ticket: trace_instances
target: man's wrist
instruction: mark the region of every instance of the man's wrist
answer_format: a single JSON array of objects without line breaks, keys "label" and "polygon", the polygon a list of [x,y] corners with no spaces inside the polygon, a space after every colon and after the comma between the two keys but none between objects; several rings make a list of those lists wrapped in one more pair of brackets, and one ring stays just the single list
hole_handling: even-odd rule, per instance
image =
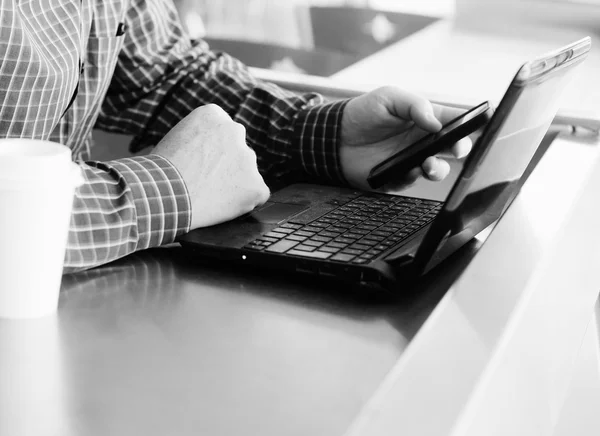
[{"label": "man's wrist", "polygon": [[130,188],[137,216],[138,250],[173,242],[180,235],[189,231],[191,223],[191,204],[189,194],[182,177],[176,168],[164,157],[154,154],[121,159],[104,163],[106,167],[111,167],[118,171]]},{"label": "man's wrist", "polygon": [[294,146],[299,150],[301,164],[305,172],[315,178],[342,184],[347,184],[340,165],[339,150],[341,142],[342,119],[345,107],[349,100],[341,100],[330,103],[304,108],[298,114],[294,125],[293,142]]}]

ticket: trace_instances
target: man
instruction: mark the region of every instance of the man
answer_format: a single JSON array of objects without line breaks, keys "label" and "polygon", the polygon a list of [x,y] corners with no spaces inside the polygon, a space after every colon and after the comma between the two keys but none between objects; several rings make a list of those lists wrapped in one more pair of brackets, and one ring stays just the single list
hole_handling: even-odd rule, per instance
[{"label": "man", "polygon": [[[224,54],[212,53],[202,41],[190,41],[183,31],[176,10],[170,0],[79,0],[23,2],[18,0],[2,0],[0,14],[0,136],[47,139],[68,145],[83,171],[85,183],[76,193],[63,272],[71,272],[103,264],[140,249],[168,243],[191,229],[215,224],[238,217],[268,200],[269,188],[297,181],[310,180],[366,187],[365,178],[371,168],[390,154],[457,115],[457,110],[433,106],[426,100],[389,86],[351,100],[324,104],[318,94],[296,95],[255,80],[239,62]],[[93,127],[135,135],[133,150],[156,146],[150,155],[104,162],[89,162],[92,147],[91,132]],[[408,175],[400,175],[397,183],[387,188],[395,190],[423,175],[432,180],[441,180],[450,172],[447,162],[433,156]],[[470,150],[469,140],[456,144],[452,151],[459,158]]]}]

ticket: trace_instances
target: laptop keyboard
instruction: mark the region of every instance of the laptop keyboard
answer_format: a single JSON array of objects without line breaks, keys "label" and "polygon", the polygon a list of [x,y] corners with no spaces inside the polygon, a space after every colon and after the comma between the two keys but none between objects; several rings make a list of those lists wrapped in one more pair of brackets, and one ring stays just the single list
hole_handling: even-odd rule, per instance
[{"label": "laptop keyboard", "polygon": [[355,198],[307,224],[295,222],[293,218],[243,247],[250,250],[284,254],[316,259],[325,259],[344,263],[363,264],[368,263],[382,253],[406,239],[431,222],[439,212],[443,203],[435,201],[396,196],[382,196],[367,194]]}]

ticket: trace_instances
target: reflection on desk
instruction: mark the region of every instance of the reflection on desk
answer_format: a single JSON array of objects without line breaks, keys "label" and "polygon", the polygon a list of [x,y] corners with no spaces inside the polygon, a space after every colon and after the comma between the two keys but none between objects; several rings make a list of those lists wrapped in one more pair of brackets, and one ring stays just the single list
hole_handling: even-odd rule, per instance
[{"label": "reflection on desk", "polygon": [[251,271],[231,271],[224,265],[200,264],[178,245],[144,251],[97,269],[64,276],[58,315],[37,322],[23,323],[0,320],[0,375],[10,375],[0,381],[0,435],[166,435],[240,435],[341,435],[364,406],[442,296],[476,250],[475,243],[421,284],[418,294],[392,302],[375,301],[332,291],[330,284]]}]

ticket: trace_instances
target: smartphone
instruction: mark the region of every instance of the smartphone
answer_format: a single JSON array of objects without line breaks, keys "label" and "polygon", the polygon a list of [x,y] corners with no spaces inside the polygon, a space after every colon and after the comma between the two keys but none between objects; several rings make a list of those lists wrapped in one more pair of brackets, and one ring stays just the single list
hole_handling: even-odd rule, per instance
[{"label": "smartphone", "polygon": [[491,106],[487,101],[478,105],[447,123],[438,132],[429,134],[419,140],[408,147],[386,159],[374,167],[367,176],[367,181],[371,188],[378,188],[394,180],[398,174],[407,173],[412,169],[421,165],[425,159],[451,147],[457,141],[471,134],[488,123],[493,113]]}]

